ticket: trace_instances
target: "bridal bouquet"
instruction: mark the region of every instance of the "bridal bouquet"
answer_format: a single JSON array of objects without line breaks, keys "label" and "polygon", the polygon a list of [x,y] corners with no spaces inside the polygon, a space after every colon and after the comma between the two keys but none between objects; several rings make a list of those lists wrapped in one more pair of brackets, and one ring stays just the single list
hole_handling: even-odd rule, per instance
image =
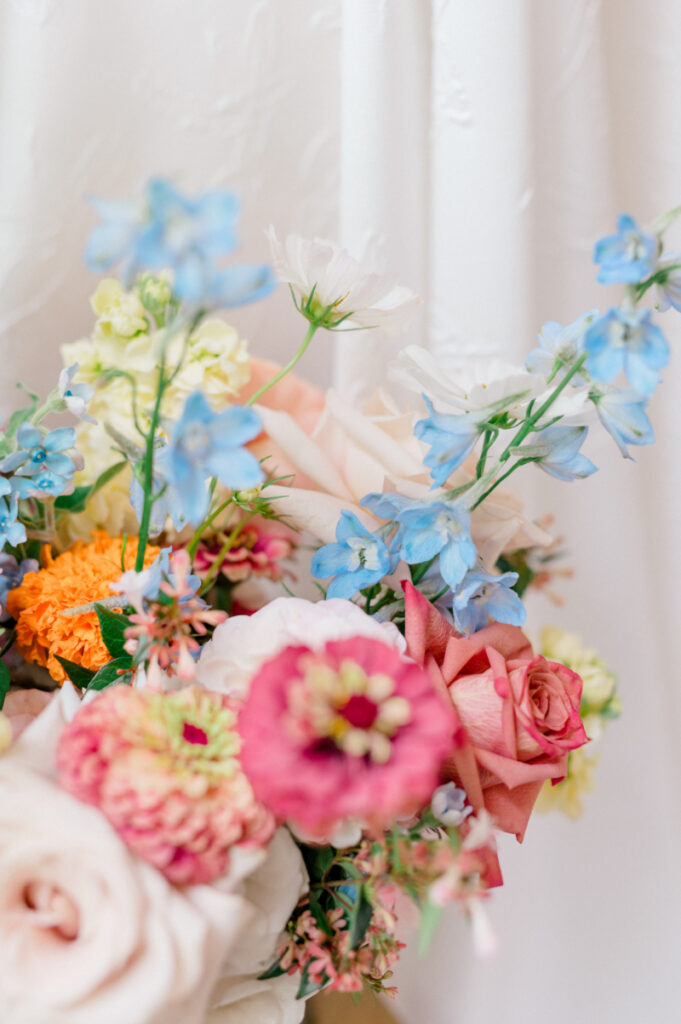
[{"label": "bridal bouquet", "polygon": [[[323,331],[366,330],[373,344],[408,321],[419,300],[326,242],[270,236],[274,267],[232,264],[239,210],[234,195],[217,190],[191,200],[157,179],[138,203],[96,203],[101,222],[88,241],[87,260],[94,270],[120,266],[120,279],[102,279],[91,302],[97,319],[91,338],[63,346],[64,370],[45,402],[29,390],[0,433],[0,701],[0,1018],[8,1024],[293,1024],[303,1018],[305,998],[322,989],[386,991],[408,927],[418,922],[424,951],[443,907],[461,906],[481,953],[495,945],[484,904],[502,878],[494,840],[498,829],[523,838],[536,800],[577,815],[594,766],[587,745],[618,712],[614,675],[580,639],[551,626],[534,643],[525,632],[524,594],[561,574],[550,518],[534,522],[506,481],[528,465],[569,483],[597,470],[581,450],[592,420],[609,433],[622,454],[654,440],[646,406],[668,357],[667,343],[644,299],[681,309],[681,257],[663,254],[663,235],[676,212],[644,231],[628,216],[595,248],[600,281],[627,285],[620,305],[542,328],[523,368],[480,359],[449,372],[424,349],[408,346],[388,373],[402,400],[381,390],[354,407],[334,392],[322,393],[290,372]],[[214,312],[266,297],[276,277],[287,284],[307,329],[299,349],[283,369],[250,356],[247,343]]]}]

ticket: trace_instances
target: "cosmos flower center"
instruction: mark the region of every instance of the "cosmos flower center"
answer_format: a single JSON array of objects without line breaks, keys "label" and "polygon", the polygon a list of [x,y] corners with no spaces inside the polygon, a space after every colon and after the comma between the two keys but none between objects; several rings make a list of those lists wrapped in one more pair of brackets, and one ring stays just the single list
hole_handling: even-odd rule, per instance
[{"label": "cosmos flower center", "polygon": [[303,658],[303,675],[291,684],[288,694],[288,705],[284,720],[289,733],[301,746],[326,749],[330,744],[350,757],[367,758],[377,763],[385,763],[390,759],[393,740],[401,727],[411,720],[411,707],[406,699],[394,693],[395,685],[393,678],[381,673],[369,674],[355,661],[345,658],[337,668],[323,662],[314,655]]}]

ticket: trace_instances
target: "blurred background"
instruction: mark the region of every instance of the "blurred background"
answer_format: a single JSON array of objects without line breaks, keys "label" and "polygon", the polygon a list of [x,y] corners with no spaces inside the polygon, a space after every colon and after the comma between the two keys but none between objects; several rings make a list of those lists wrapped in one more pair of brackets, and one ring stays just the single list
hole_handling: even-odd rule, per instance
[{"label": "blurred background", "polygon": [[[614,298],[597,285],[591,258],[593,240],[614,230],[617,212],[628,211],[644,224],[681,201],[681,34],[674,0],[198,0],[5,0],[0,6],[0,417],[14,408],[16,378],[43,392],[53,386],[60,366],[58,345],[89,333],[94,319],[88,301],[96,282],[81,263],[84,241],[95,220],[85,196],[129,197],[153,174],[167,175],[188,191],[232,185],[243,196],[243,258],[266,259],[265,226],[336,239],[417,289],[424,299],[420,320],[408,339],[429,346],[444,363],[461,354],[497,354],[521,363],[544,320],[567,321]],[[659,442],[627,464],[603,431],[587,450],[601,472],[571,487],[525,475],[520,484],[534,512],[554,511],[576,575],[562,586],[564,608],[535,601],[531,628],[549,621],[581,633],[619,673],[624,713],[603,741],[596,788],[580,821],[535,815],[522,848],[507,840],[500,849],[507,883],[490,904],[500,948],[494,960],[476,961],[465,924],[452,909],[425,960],[410,949],[399,971],[400,998],[389,1009],[407,1024],[514,1024],[538,1017],[558,1024],[676,1023],[681,996],[678,863],[681,834],[680,675],[677,649],[681,604],[676,582],[681,566],[681,352],[673,351],[672,364],[650,407]],[[394,345],[355,334],[317,339],[301,370],[315,381],[353,394],[381,382]],[[284,361],[298,345],[302,326],[283,287],[271,299],[230,316],[259,354]],[[663,324],[674,351],[681,344],[681,329],[671,312]],[[367,1003],[363,1019],[380,1024],[379,1011]],[[353,1020],[351,1003],[337,1019]]]}]

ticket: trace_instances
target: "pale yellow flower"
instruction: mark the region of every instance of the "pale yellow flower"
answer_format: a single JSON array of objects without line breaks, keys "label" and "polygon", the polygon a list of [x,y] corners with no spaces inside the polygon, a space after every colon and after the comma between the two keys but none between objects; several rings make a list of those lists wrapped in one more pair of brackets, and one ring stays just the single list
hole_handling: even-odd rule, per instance
[{"label": "pale yellow flower", "polygon": [[[178,419],[188,396],[197,389],[203,392],[216,412],[224,409],[235,399],[250,377],[250,362],[247,342],[240,338],[235,328],[218,319],[205,320],[187,340],[181,332],[166,341],[162,330],[151,329],[152,318],[147,316],[137,291],[125,292],[117,281],[108,279],[101,282],[91,302],[99,317],[91,338],[63,345],[60,353],[65,365],[80,364],[76,380],[91,385],[95,391],[88,412],[97,422],[79,424],[76,445],[86,464],[75,480],[76,485],[91,484],[107,469],[121,458],[106,426],[138,445],[143,442],[133,423],[133,378],[137,397],[138,417],[145,427],[155,400],[161,347],[165,344],[166,365],[172,370],[182,362],[181,368],[166,391],[161,415],[168,420]],[[114,534],[137,532],[137,520],[129,502],[130,471],[126,469],[93,496],[84,514],[61,518],[60,538],[63,544],[88,536],[92,528],[105,528]],[[128,376],[106,379],[106,372],[123,369]],[[145,284],[167,287],[167,282],[162,278]]]},{"label": "pale yellow flower", "polygon": [[570,753],[568,763],[568,774],[566,779],[554,786],[548,780],[543,786],[535,806],[540,812],[561,811],[573,820],[579,818],[583,812],[583,803],[582,799],[585,794],[593,791],[595,787],[593,773],[598,757],[587,757],[583,749],[578,749]]},{"label": "pale yellow flower", "polygon": [[91,306],[98,317],[95,332],[105,336],[116,335],[123,338],[130,338],[141,332],[146,332],[149,327],[144,307],[136,291],[125,292],[117,280],[108,278],[101,281],[91,299]]}]

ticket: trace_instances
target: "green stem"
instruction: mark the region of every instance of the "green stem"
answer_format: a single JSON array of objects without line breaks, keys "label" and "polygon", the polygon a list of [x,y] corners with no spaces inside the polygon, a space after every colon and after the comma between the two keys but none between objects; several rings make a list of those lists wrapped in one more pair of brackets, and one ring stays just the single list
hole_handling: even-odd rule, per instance
[{"label": "green stem", "polygon": [[489,428],[485,433],[481,452],[476,469],[476,479],[478,479],[483,475],[488,454],[491,447],[498,436],[498,431],[494,428]]},{"label": "green stem", "polygon": [[213,585],[220,571],[224,559],[245,526],[256,513],[252,512],[245,516],[243,520],[239,522],[225,540],[218,554],[204,580],[199,591],[199,596],[202,596],[208,592]]},{"label": "green stem", "polygon": [[512,464],[509,469],[505,472],[495,481],[491,485],[475,502],[470,509],[471,512],[480,505],[499,485],[521,466],[537,460],[533,457],[519,458],[518,461]]},{"label": "green stem", "polygon": [[152,499],[153,487],[154,441],[159,420],[162,400],[166,385],[165,374],[165,351],[161,352],[157,393],[148,434],[147,434],[143,473],[144,502],[140,525],[138,545],[135,568],[137,572],[141,572],[144,567],[144,561],[149,532],[153,503]]},{"label": "green stem", "polygon": [[260,388],[246,401],[245,406],[253,406],[261,397],[281,380],[295,367],[306,351],[320,325],[319,322],[312,321],[305,336],[301,345],[290,361],[276,374]]},{"label": "green stem", "polygon": [[195,532],[190,543],[187,548],[187,551],[193,561],[203,534],[219,515],[223,511],[232,503],[232,496],[231,496],[223,502],[212,511],[200,525]]},{"label": "green stem", "polygon": [[537,422],[541,419],[574,377],[583,366],[586,360],[586,353],[576,361],[557,386],[554,391],[539,408],[525,421],[516,435],[499,457],[499,463],[507,461],[513,452],[514,448],[518,447],[533,429]]}]

